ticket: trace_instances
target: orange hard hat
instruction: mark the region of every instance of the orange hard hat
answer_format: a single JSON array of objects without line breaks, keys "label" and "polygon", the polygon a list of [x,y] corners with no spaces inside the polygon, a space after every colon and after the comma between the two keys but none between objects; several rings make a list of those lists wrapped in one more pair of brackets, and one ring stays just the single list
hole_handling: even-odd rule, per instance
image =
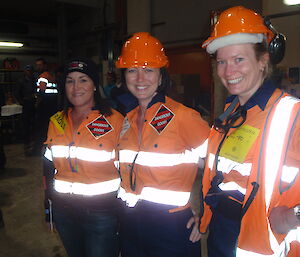
[{"label": "orange hard hat", "polygon": [[152,36],[146,32],[140,32],[135,34],[126,41],[122,49],[121,54],[116,62],[116,67],[119,68],[146,67],[157,68],[167,67],[169,63],[163,47],[159,40]]},{"label": "orange hard hat", "polygon": [[[207,48],[208,53],[213,53],[219,48],[224,46],[224,44],[227,45],[238,43],[255,43],[262,42],[264,37],[270,42],[274,36],[274,34],[264,23],[262,16],[253,11],[242,6],[237,6],[228,9],[222,12],[217,22],[214,27],[210,37],[202,44],[202,48]],[[213,45],[211,50],[210,44],[219,39],[231,35],[237,35],[234,37],[228,37],[227,41],[221,44]],[[260,34],[262,36],[257,36]]]}]

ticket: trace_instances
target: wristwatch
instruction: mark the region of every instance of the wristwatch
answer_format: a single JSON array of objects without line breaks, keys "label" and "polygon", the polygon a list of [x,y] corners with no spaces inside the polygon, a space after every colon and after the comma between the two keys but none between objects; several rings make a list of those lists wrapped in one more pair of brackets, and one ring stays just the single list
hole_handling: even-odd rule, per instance
[{"label": "wristwatch", "polygon": [[294,212],[294,214],[300,221],[300,205],[298,205],[293,208]]}]

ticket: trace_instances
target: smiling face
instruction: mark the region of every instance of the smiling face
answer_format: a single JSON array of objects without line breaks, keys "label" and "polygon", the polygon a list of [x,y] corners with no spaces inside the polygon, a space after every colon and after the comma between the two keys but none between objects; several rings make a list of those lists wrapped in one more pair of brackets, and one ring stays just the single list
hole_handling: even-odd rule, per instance
[{"label": "smiling face", "polygon": [[239,99],[241,105],[245,104],[249,98],[253,95],[262,84],[264,79],[263,72],[266,67],[268,59],[268,55],[264,54],[258,61],[254,49],[254,45],[249,43],[250,44],[239,44],[226,46],[221,48],[217,50],[216,61],[217,59],[217,73],[221,80],[224,86],[226,87],[230,94],[237,95]]},{"label": "smiling face", "polygon": [[73,105],[75,108],[78,107],[91,107],[91,109],[94,105],[94,94],[95,86],[93,82],[89,76],[83,73],[79,72],[72,72],[67,75],[66,80],[65,89],[66,87],[66,95],[68,99]]},{"label": "smiling face", "polygon": [[138,100],[140,104],[140,105],[147,106],[155,95],[158,87],[161,83],[161,76],[160,69],[158,68],[150,68],[148,67],[144,68],[138,67],[140,68],[130,68],[126,69],[125,73],[125,77],[126,83],[128,89]]}]

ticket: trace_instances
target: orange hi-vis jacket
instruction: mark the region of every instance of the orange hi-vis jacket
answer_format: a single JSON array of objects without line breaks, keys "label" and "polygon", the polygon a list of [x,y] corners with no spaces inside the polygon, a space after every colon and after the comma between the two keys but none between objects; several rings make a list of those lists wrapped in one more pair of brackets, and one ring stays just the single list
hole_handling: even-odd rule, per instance
[{"label": "orange hi-vis jacket", "polygon": [[42,92],[46,94],[56,94],[58,93],[58,89],[57,84],[54,77],[50,72],[46,71],[39,75],[39,77],[37,81],[37,92]]},{"label": "orange hi-vis jacket", "polygon": [[[272,256],[273,252],[278,249],[278,244],[271,230],[268,220],[268,212],[279,172],[283,169],[283,157],[286,152],[288,142],[295,139],[289,137],[292,125],[295,118],[295,112],[299,107],[298,100],[277,89],[276,89],[268,100],[264,110],[257,105],[251,108],[247,112],[247,117],[245,122],[240,128],[231,128],[221,148],[218,158],[218,169],[222,174],[224,178],[218,187],[225,193],[233,190],[243,194],[244,198],[242,203],[244,215],[241,221],[241,225],[236,256]],[[211,186],[211,182],[216,175],[215,164],[216,152],[224,135],[213,128],[209,136],[208,143],[207,158],[204,172],[203,183],[203,195],[206,197]],[[201,219],[200,232],[205,233],[211,218],[212,214],[209,204],[204,203],[204,214]]]},{"label": "orange hi-vis jacket", "polygon": [[100,114],[98,110],[92,110],[79,127],[74,137],[73,134],[71,115],[71,108],[68,113],[68,117],[61,112],[57,113],[51,117],[48,131],[48,135],[46,143],[47,145],[45,156],[48,160],[53,162],[56,171],[54,179],[54,190],[60,193],[66,193],[92,196],[117,191],[120,183],[120,179],[117,171],[114,165],[116,145],[124,117],[113,109],[113,115],[107,116]]},{"label": "orange hi-vis jacket", "polygon": [[138,106],[128,112],[124,122],[120,137],[118,149],[119,157],[120,172],[122,180],[120,190],[118,196],[130,207],[134,207],[139,200],[145,200],[166,205],[171,205],[175,208],[187,205],[189,200],[191,189],[196,176],[199,158],[206,156],[206,140],[210,129],[207,124],[201,117],[199,113],[163,95],[156,95],[152,100],[146,112],[140,142],[137,124],[137,117],[139,110]]},{"label": "orange hi-vis jacket", "polygon": [[[290,141],[288,142],[287,149],[284,156],[283,162],[284,164],[278,175],[274,189],[270,210],[274,207],[281,206],[287,206],[288,208],[292,208],[300,204],[300,175],[299,177],[300,160],[300,110],[298,105],[294,112],[295,119],[291,125],[291,132],[289,136]],[[300,256],[300,226],[291,229],[287,234],[275,234],[276,237],[280,245],[280,249],[279,253],[283,256],[294,257]]]}]

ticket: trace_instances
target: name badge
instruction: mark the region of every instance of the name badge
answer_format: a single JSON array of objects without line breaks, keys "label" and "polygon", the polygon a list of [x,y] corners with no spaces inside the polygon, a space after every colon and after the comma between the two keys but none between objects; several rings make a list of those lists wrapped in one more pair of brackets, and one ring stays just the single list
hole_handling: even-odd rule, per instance
[{"label": "name badge", "polygon": [[259,134],[260,130],[254,127],[247,125],[243,125],[237,129],[232,133],[231,133],[225,141],[220,151],[220,156],[221,156],[239,163],[243,163],[245,160],[246,156],[248,153]]}]

